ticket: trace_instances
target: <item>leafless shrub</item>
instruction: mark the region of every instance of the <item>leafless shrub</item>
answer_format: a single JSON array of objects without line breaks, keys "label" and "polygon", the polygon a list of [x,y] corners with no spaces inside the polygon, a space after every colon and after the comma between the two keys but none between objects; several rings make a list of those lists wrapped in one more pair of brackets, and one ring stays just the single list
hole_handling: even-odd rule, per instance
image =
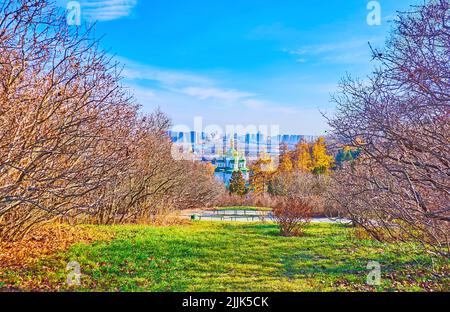
[{"label": "leafless shrub", "polygon": [[275,196],[288,196],[296,199],[308,201],[312,208],[312,212],[314,216],[325,216],[329,211],[325,195],[328,188],[330,178],[329,175],[319,175],[307,172],[299,171],[294,171],[275,175],[271,182],[270,188],[271,194]]},{"label": "leafless shrub", "polygon": [[275,221],[279,226],[281,235],[286,236],[302,236],[305,226],[310,223],[311,219],[312,212],[312,208],[311,204],[304,199],[295,198],[279,197],[273,211],[273,217]]},{"label": "leafless shrub", "polygon": [[85,201],[85,195],[99,188],[120,164],[124,157],[122,140],[117,140],[129,129],[125,126],[136,115],[136,109],[126,91],[120,87],[116,68],[106,54],[98,50],[96,41],[89,38],[90,29],[69,29],[62,14],[58,14],[57,8],[46,1],[29,1],[21,0],[2,2],[0,18],[0,188],[0,235],[12,238],[23,235],[35,224],[46,221],[60,215],[69,215],[80,209],[95,205]]},{"label": "leafless shrub", "polygon": [[268,194],[259,194],[251,193],[244,195],[246,196],[242,196],[235,194],[231,194],[228,192],[222,194],[216,203],[218,205],[223,207],[244,206],[254,207],[269,208],[273,207],[275,202],[273,197]]},{"label": "leafless shrub", "polygon": [[135,101],[121,83],[119,66],[105,52],[99,49],[90,26],[68,27],[65,16],[53,1],[6,0],[0,4],[0,237],[7,239],[21,238],[32,228],[56,218],[71,222],[92,222],[100,224],[126,223],[153,218],[162,212],[209,204],[214,201],[220,191],[212,176],[199,165],[186,162],[177,162],[171,158],[171,143],[166,134],[171,121],[159,110],[150,115],[141,115]]},{"label": "leafless shrub", "polygon": [[450,3],[444,0],[437,0],[414,8],[414,12],[401,13],[385,50],[373,50],[374,58],[380,62],[380,68],[365,83],[348,77],[341,82],[340,91],[334,99],[337,105],[337,116],[329,122],[338,140],[361,150],[361,156],[335,175],[335,199],[346,214],[375,237],[380,240],[387,236],[394,240],[412,240],[422,242],[427,250],[443,255],[449,255],[450,212],[449,155],[450,69],[449,63],[450,47]]}]

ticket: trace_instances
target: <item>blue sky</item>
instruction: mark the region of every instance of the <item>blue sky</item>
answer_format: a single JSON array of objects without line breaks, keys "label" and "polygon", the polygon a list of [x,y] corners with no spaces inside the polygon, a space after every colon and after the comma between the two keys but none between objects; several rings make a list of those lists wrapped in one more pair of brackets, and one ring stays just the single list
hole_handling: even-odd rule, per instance
[{"label": "blue sky", "polygon": [[415,0],[379,0],[382,18],[380,26],[368,26],[366,18],[370,11],[366,8],[369,1],[359,0],[325,1],[255,0],[189,0],[81,0],[82,18],[97,21],[97,35],[104,35],[102,46],[116,56],[126,66],[123,75],[127,86],[131,88],[144,110],[149,112],[158,106],[170,116],[175,125],[182,124],[192,126],[195,115],[202,117],[204,125],[215,124],[222,126],[232,124],[279,125],[282,133],[319,135],[328,128],[321,112],[332,114],[333,106],[330,102],[330,94],[334,92],[339,79],[347,73],[364,78],[373,68],[367,43],[369,40],[376,47],[382,47],[396,10],[406,10]]}]

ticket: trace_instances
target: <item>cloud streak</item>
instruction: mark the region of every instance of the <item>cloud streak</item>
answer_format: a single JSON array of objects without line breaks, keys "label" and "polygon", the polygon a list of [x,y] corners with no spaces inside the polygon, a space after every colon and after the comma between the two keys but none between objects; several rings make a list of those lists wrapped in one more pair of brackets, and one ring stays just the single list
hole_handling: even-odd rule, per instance
[{"label": "cloud streak", "polygon": [[84,17],[91,20],[100,21],[109,21],[118,19],[131,15],[133,8],[137,5],[137,0],[85,0],[80,2],[81,6],[81,12]]},{"label": "cloud streak", "polygon": [[254,107],[254,102],[245,102],[244,100],[252,99],[256,94],[249,92],[239,90],[220,87],[218,81],[201,75],[184,72],[158,68],[135,63],[135,62],[119,58],[118,60],[125,65],[122,75],[126,79],[135,83],[143,83],[150,82],[158,88],[168,91],[188,96],[200,101],[212,100],[225,102],[229,104],[240,102],[242,104],[251,103],[248,105]]},{"label": "cloud streak", "polygon": [[190,96],[195,97],[201,100],[206,100],[212,98],[228,101],[235,101],[254,96],[254,94],[230,89],[207,88],[197,87],[187,87],[189,88],[184,88],[178,91]]},{"label": "cloud streak", "polygon": [[189,123],[194,116],[201,116],[210,122],[221,124],[235,123],[248,124],[277,124],[285,126],[285,123],[299,127],[299,131],[309,134],[318,134],[323,132],[325,128],[316,122],[322,118],[319,111],[315,108],[303,108],[291,104],[274,102],[265,98],[260,94],[236,88],[224,87],[227,83],[207,75],[144,65],[124,58],[117,58],[119,62],[125,65],[122,75],[138,101],[146,111],[159,106],[171,116],[175,123]]},{"label": "cloud streak", "polygon": [[344,42],[335,42],[323,44],[305,46],[295,49],[284,49],[283,51],[298,58],[295,62],[302,63],[311,58],[316,59],[330,63],[367,63],[370,59],[370,52],[368,42],[375,44],[381,43],[379,38],[373,38],[369,40],[360,38],[357,38],[352,40],[348,40]]},{"label": "cloud streak", "polygon": [[119,58],[118,61],[126,65],[122,73],[125,78],[131,80],[145,80],[157,82],[165,86],[180,86],[193,84],[196,85],[212,85],[213,81],[208,78],[198,75],[180,71],[175,71],[148,66],[138,64]]}]

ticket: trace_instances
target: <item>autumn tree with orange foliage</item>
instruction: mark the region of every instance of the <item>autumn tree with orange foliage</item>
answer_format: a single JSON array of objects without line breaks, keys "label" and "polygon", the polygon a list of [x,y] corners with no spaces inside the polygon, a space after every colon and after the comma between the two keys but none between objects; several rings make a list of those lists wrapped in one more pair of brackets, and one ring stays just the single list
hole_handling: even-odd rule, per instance
[{"label": "autumn tree with orange foliage", "polygon": [[[320,137],[312,144],[302,141],[297,144],[295,150],[289,151],[287,145],[283,144],[280,148],[280,153],[278,167],[275,168],[274,162],[269,155],[264,154],[251,166],[250,181],[253,192],[259,194],[267,192],[274,194],[286,194],[287,190],[287,186],[290,182],[293,175],[298,172],[309,174],[323,175],[328,173],[334,167],[334,157],[328,154],[325,138]],[[267,170],[260,170],[263,165]],[[291,192],[295,190],[291,189]]]},{"label": "autumn tree with orange foliage", "polygon": [[278,169],[277,167],[277,172],[279,172],[288,173],[292,171],[294,167],[292,159],[293,157],[286,144],[282,144],[280,151],[279,162]]},{"label": "autumn tree with orange foliage", "polygon": [[311,171],[317,174],[324,174],[328,173],[330,169],[334,166],[334,157],[327,154],[327,150],[324,137],[319,137],[314,143],[312,147],[312,160]]},{"label": "autumn tree with orange foliage", "polygon": [[252,192],[256,194],[263,194],[267,192],[268,186],[273,175],[276,171],[275,165],[273,159],[267,153],[262,153],[259,159],[250,166],[250,184]]},{"label": "autumn tree with orange foliage", "polygon": [[310,144],[304,141],[302,141],[297,144],[294,152],[293,153],[294,155],[293,160],[295,164],[295,168],[302,171],[307,172],[311,171],[313,162],[310,150]]}]

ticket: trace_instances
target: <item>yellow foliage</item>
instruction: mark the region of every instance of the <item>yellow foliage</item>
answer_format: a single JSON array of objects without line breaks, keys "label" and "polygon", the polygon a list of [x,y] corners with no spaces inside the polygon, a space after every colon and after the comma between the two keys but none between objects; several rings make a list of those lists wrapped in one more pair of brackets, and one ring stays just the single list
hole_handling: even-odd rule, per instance
[{"label": "yellow foliage", "polygon": [[314,144],[312,148],[312,168],[313,172],[318,173],[327,173],[334,165],[334,158],[332,155],[328,155],[325,143],[325,139],[321,136]]},{"label": "yellow foliage", "polygon": [[209,162],[205,164],[205,167],[208,173],[212,174],[210,175],[214,175],[214,174],[216,167],[210,163]]},{"label": "yellow foliage", "polygon": [[297,144],[295,152],[296,166],[299,170],[306,171],[308,172],[312,170],[313,166],[313,163],[310,151],[310,145],[306,142],[302,141]]},{"label": "yellow foliage", "polygon": [[288,149],[288,147],[284,144],[282,147],[281,155],[280,155],[278,168],[278,172],[283,172],[285,173],[292,172],[293,168],[292,156]]},{"label": "yellow foliage", "polygon": [[266,154],[261,154],[259,159],[250,167],[251,172],[250,179],[250,184],[252,189],[255,194],[260,194],[265,192],[268,184],[273,175],[276,170],[274,163],[270,156]]}]

